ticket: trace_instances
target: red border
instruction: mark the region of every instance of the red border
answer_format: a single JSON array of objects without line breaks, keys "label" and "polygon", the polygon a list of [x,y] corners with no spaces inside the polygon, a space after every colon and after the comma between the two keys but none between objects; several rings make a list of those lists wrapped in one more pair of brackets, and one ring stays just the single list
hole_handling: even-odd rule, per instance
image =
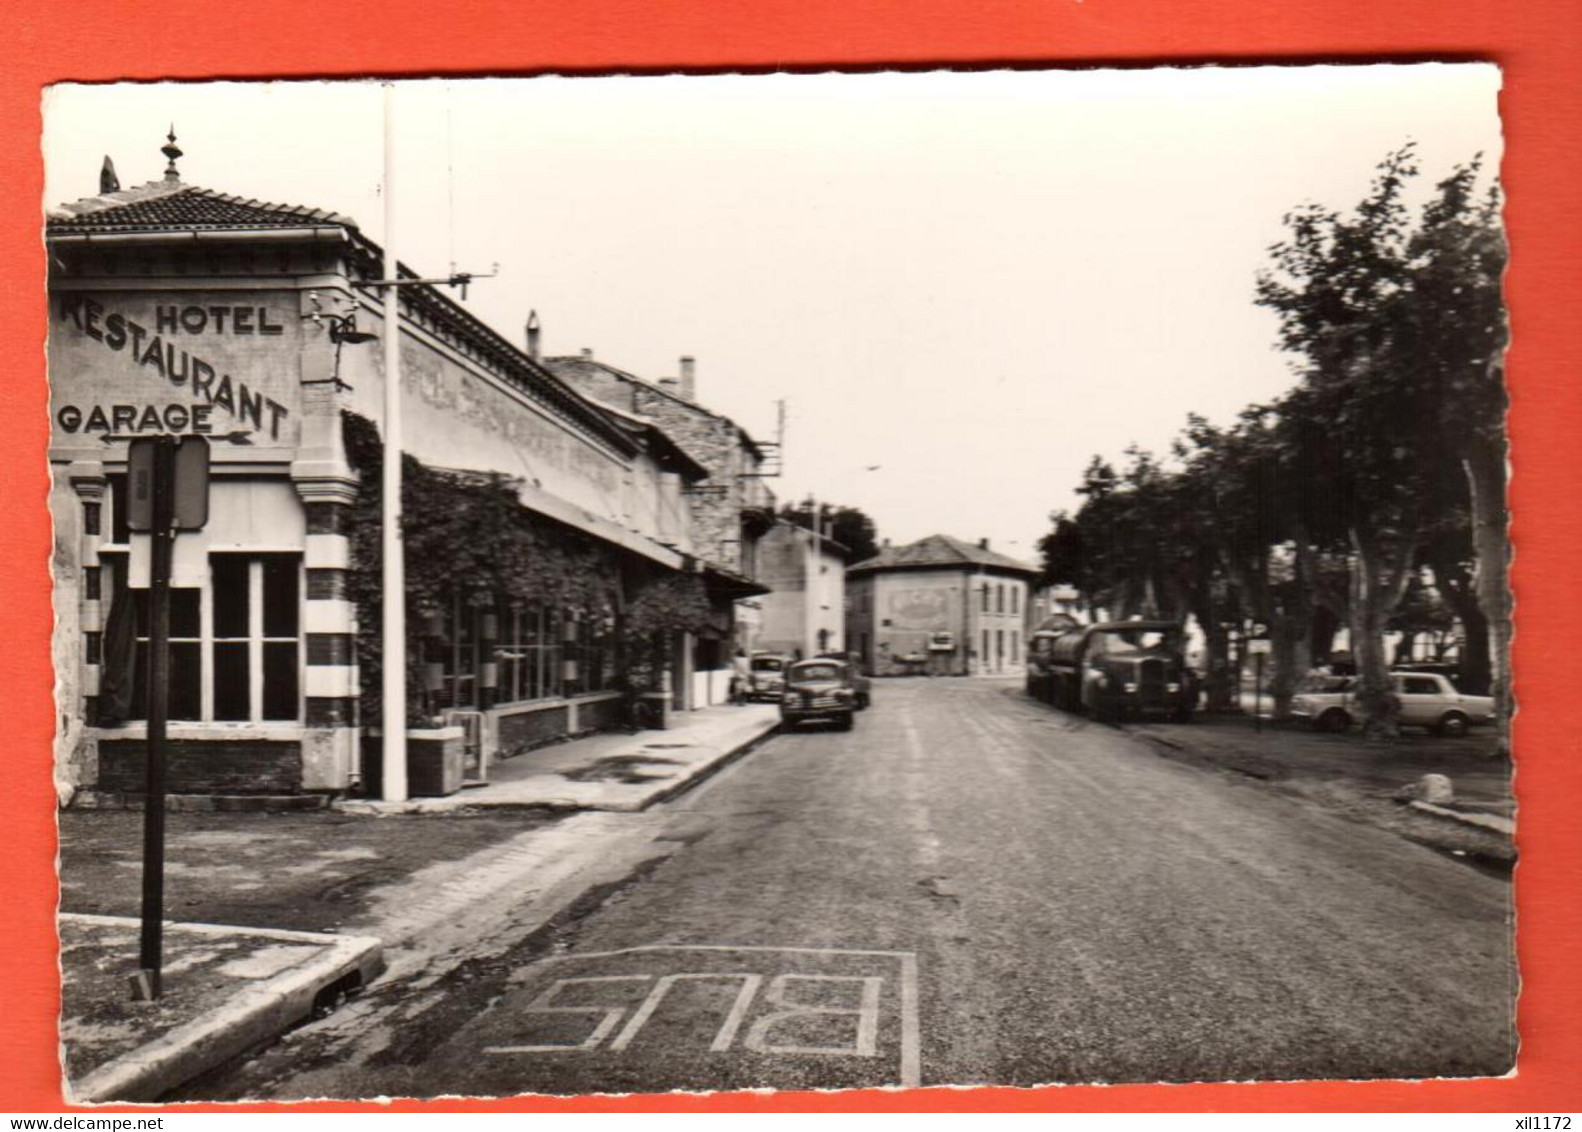
[{"label": "red border", "polygon": [[1574,565],[1582,556],[1582,524],[1574,505],[1582,380],[1579,283],[1582,267],[1581,11],[1572,0],[1160,0],[739,0],[728,5],[666,0],[460,0],[444,6],[410,0],[260,0],[217,6],[204,0],[75,0],[12,12],[4,45],[3,125],[12,156],[0,192],[7,302],[0,311],[11,360],[0,411],[0,510],[9,526],[0,581],[7,631],[0,669],[8,710],[5,901],[8,933],[0,980],[0,1109],[50,1111],[62,1106],[54,1034],[52,721],[45,448],[43,260],[38,232],[40,91],[49,81],[318,75],[855,68],[1058,64],[1483,58],[1503,66],[1514,344],[1510,358],[1518,610],[1520,865],[1521,1057],[1518,1077],[1481,1082],[1165,1086],[566,1100],[535,1099],[465,1106],[482,1110],[1075,1110],[1079,1111],[1282,1110],[1559,1112],[1579,1108],[1582,856],[1572,806],[1582,801],[1582,757],[1568,710],[1575,694]]}]

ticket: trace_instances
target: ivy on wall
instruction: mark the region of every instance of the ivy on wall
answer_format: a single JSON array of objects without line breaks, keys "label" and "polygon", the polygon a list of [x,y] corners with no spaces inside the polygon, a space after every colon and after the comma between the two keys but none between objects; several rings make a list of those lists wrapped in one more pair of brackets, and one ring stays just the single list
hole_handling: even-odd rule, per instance
[{"label": "ivy on wall", "polygon": [[[659,686],[668,634],[680,630],[696,632],[708,624],[710,608],[701,580],[692,575],[645,576],[622,564],[615,550],[582,532],[536,515],[520,504],[515,481],[502,475],[452,471],[430,467],[403,453],[402,518],[406,579],[408,724],[421,727],[433,722],[421,673],[425,628],[452,599],[477,608],[544,606],[592,616],[614,608],[623,659],[618,660],[618,680],[635,691]],[[379,718],[382,680],[381,617],[382,604],[381,479],[383,445],[375,425],[365,417],[343,412],[344,444],[348,459],[361,478],[359,496],[351,508],[351,596],[357,608],[362,715],[370,724]]]}]

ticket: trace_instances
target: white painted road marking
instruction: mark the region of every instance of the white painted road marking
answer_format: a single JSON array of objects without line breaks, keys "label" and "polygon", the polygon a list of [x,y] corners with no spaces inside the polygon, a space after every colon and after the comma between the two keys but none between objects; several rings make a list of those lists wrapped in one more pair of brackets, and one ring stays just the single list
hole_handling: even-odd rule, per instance
[{"label": "white painted road marking", "polygon": [[[793,973],[775,974],[761,1001],[782,1009],[757,1019],[749,1029],[742,1046],[756,1053],[876,1057],[884,977],[870,975],[848,976]],[[592,976],[556,980],[525,1009],[532,1014],[583,1015],[599,1018],[592,1031],[580,1042],[485,1047],[485,1054],[514,1054],[595,1052],[626,1015],[627,1005],[555,1005],[557,997],[565,987],[583,984],[654,983],[643,1000],[606,1051],[625,1052],[678,981],[742,980],[731,1007],[708,1047],[712,1053],[730,1051],[766,977],[753,972],[710,972]],[[552,957],[547,963],[575,962],[637,955],[693,952],[757,954],[892,960],[899,966],[899,1085],[917,1088],[920,1076],[920,1044],[916,954],[911,952],[791,947],[708,945],[646,945],[631,948]],[[794,1018],[852,1016],[857,1023],[851,1046],[808,1046],[772,1043],[771,1029]],[[856,1005],[828,1006],[811,1003],[792,996],[795,984],[861,984]]]},{"label": "white painted road marking", "polygon": [[610,1047],[612,1051],[624,1050],[632,1041],[674,984],[680,980],[743,979],[743,984],[725,1020],[710,1047],[711,1052],[722,1052],[729,1049],[757,991],[762,982],[762,975],[737,973],[687,973],[662,976],[636,1013]]},{"label": "white painted road marking", "polygon": [[[832,1055],[853,1054],[870,1057],[876,1055],[880,994],[883,979],[879,977],[782,974],[775,977],[766,996],[768,1003],[788,1008],[759,1019],[750,1030],[745,1043],[747,1048],[761,1053],[791,1053]],[[767,1044],[768,1031],[782,1020],[812,1015],[857,1015],[858,1023],[854,1045],[849,1047],[825,1047]],[[862,984],[861,1002],[857,1009],[819,1006],[787,1002],[785,996],[791,981]]]},{"label": "white painted road marking", "polygon": [[484,1051],[491,1053],[529,1053],[571,1050],[590,1050],[596,1047],[616,1025],[625,1012],[625,1007],[552,1005],[553,1001],[562,989],[571,985],[642,981],[646,981],[651,977],[644,975],[611,975],[561,979],[554,982],[524,1009],[527,1014],[600,1015],[600,1020],[586,1039],[578,1044],[546,1044],[508,1047],[491,1047]]}]

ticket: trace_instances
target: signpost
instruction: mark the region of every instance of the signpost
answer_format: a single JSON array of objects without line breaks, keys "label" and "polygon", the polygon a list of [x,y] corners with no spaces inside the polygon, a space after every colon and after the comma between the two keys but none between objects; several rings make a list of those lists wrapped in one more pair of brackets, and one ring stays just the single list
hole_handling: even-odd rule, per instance
[{"label": "signpost", "polygon": [[147,683],[144,825],[144,858],[138,975],[132,979],[134,997],[149,1002],[161,998],[165,785],[165,752],[168,710],[170,587],[175,532],[200,529],[208,518],[209,443],[202,436],[162,436],[133,439],[128,452],[128,529],[151,536],[149,663]]}]

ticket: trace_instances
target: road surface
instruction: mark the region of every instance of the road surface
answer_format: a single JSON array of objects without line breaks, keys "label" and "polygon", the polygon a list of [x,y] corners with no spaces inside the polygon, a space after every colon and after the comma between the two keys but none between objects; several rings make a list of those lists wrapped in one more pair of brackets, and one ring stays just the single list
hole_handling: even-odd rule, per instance
[{"label": "road surface", "polygon": [[1510,884],[1387,833],[1270,793],[1255,782],[1162,760],[1142,741],[1031,702],[1006,680],[921,679],[877,682],[873,705],[851,733],[812,729],[776,737],[697,789],[629,821],[650,851],[632,875],[531,936],[493,940],[471,960],[371,991],[349,1009],[182,1091],[180,1098],[472,1095],[905,1085],[1463,1076],[1504,1073],[1513,1061],[1514,970]]}]

